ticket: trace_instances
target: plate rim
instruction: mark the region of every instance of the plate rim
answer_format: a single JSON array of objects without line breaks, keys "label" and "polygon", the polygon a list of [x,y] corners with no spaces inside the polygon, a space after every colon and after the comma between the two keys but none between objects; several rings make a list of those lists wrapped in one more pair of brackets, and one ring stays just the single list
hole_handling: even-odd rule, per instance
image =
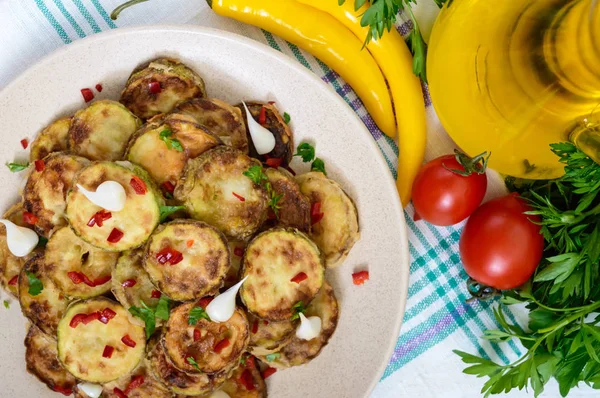
[{"label": "plate rim", "polygon": [[404,213],[396,187],[396,183],[383,156],[381,149],[377,145],[375,140],[361,119],[347,103],[340,97],[336,91],[313,72],[287,55],[265,44],[246,36],[226,30],[198,25],[156,24],[145,24],[108,30],[90,35],[58,48],[42,57],[18,75],[0,91],[0,98],[4,97],[13,87],[23,83],[28,77],[49,63],[80,47],[89,45],[96,41],[101,41],[112,37],[125,36],[141,32],[150,33],[173,32],[188,33],[219,38],[238,43],[276,59],[288,67],[314,81],[335,101],[342,103],[346,113],[346,117],[352,118],[359,122],[361,133],[366,139],[371,150],[377,153],[376,159],[379,164],[386,172],[383,179],[393,186],[394,198],[393,208],[399,217],[400,239],[404,244],[399,250],[400,257],[400,264],[399,271],[403,273],[402,278],[402,286],[397,287],[406,293],[401,296],[400,304],[397,318],[394,323],[394,336],[390,337],[386,351],[386,362],[382,363],[368,386],[366,393],[368,397],[376,387],[385,371],[395,348],[402,326],[407,303],[410,272],[410,258],[408,236],[408,229]]}]

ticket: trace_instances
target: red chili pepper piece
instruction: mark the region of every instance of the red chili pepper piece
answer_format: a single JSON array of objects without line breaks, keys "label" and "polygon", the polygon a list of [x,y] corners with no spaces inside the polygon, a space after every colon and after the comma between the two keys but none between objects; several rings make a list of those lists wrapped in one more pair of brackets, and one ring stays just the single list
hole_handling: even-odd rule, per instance
[{"label": "red chili pepper piece", "polygon": [[242,202],[245,202],[246,199],[242,196],[234,192],[232,192],[233,196],[234,196],[239,200]]},{"label": "red chili pepper piece", "polygon": [[71,271],[73,272],[68,272],[67,275],[71,280],[74,284],[79,284],[84,281],[83,280],[82,276],[83,274],[79,272],[75,272]]},{"label": "red chili pepper piece", "polygon": [[193,334],[193,338],[194,342],[196,342],[200,340],[201,336],[200,330],[196,329],[194,329]]},{"label": "red chili pepper piece", "polygon": [[107,239],[108,242],[113,243],[118,243],[124,235],[124,233],[118,229],[114,227]]},{"label": "red chili pepper piece", "polygon": [[199,306],[204,309],[206,309],[207,305],[213,300],[213,297],[202,297],[198,302],[198,306]]},{"label": "red chili pepper piece", "polygon": [[72,387],[64,387],[56,385],[52,387],[53,392],[54,391],[60,393],[66,396],[68,396],[72,395],[73,391],[72,392]]},{"label": "red chili pepper piece", "polygon": [[110,346],[111,345],[106,345],[103,352],[102,356],[105,358],[111,358],[114,351],[114,347]]},{"label": "red chili pepper piece", "polygon": [[161,297],[161,292],[157,290],[153,290],[151,294],[151,298],[157,298],[157,299]]},{"label": "red chili pepper piece", "polygon": [[171,265],[175,265],[183,260],[183,254],[180,252],[170,247],[166,247],[160,251],[156,255],[156,260],[162,265],[168,263]]},{"label": "red chili pepper piece", "polygon": [[88,227],[93,227],[96,223],[96,215],[93,215],[89,220],[87,224]]},{"label": "red chili pepper piece", "polygon": [[136,347],[137,344],[136,343],[133,339],[131,339],[129,335],[126,335],[122,337],[121,341],[127,346],[132,348]]},{"label": "red chili pepper piece", "polygon": [[256,368],[255,357],[251,355],[248,355],[246,358],[244,367],[248,369],[252,369]]},{"label": "red chili pepper piece", "polygon": [[276,373],[277,369],[272,367],[269,367],[263,371],[262,376],[263,374],[263,379],[265,379],[269,377],[275,373]]},{"label": "red chili pepper piece", "polygon": [[253,323],[252,328],[251,330],[252,334],[256,334],[258,331],[258,320],[255,320]]},{"label": "red chili pepper piece", "polygon": [[84,88],[80,90],[83,97],[86,103],[91,101],[94,99],[94,95],[92,90],[88,88]]},{"label": "red chili pepper piece", "polygon": [[94,225],[98,225],[98,227],[102,227],[103,226],[103,222],[111,218],[112,218],[112,213],[102,209],[94,214],[90,219],[87,224],[89,227],[93,227]]},{"label": "red chili pepper piece", "polygon": [[308,277],[306,273],[302,272],[299,273],[291,279],[291,282],[299,283],[307,279]]},{"label": "red chili pepper piece", "polygon": [[104,324],[106,324],[112,319],[116,316],[116,312],[109,308],[105,308],[100,314],[100,316],[98,320]]},{"label": "red chili pepper piece", "polygon": [[354,285],[361,285],[365,283],[365,282],[369,280],[369,272],[367,271],[361,271],[352,274],[353,281]]},{"label": "red chili pepper piece", "polygon": [[8,285],[13,286],[17,285],[18,281],[18,275],[14,275],[16,276],[12,277],[8,283]]},{"label": "red chili pepper piece", "polygon": [[194,241],[195,240],[191,239],[187,241],[186,244],[187,247],[190,248],[193,246],[194,242]]},{"label": "red chili pepper piece", "polygon": [[228,338],[224,338],[224,339],[218,342],[213,348],[214,352],[218,354],[222,352],[222,350],[229,346],[230,345],[230,341]]},{"label": "red chili pepper piece", "polygon": [[311,225],[313,225],[321,221],[324,215],[321,211],[321,202],[316,202],[311,205]]},{"label": "red chili pepper piece", "polygon": [[121,390],[117,387],[116,386],[113,390],[113,393],[119,398],[128,398],[126,394]]},{"label": "red chili pepper piece", "polygon": [[23,213],[23,221],[28,224],[33,225],[34,225],[38,222],[39,218],[35,215],[29,212],[25,211]]},{"label": "red chili pepper piece", "polygon": [[129,288],[135,286],[137,282],[136,279],[128,279],[121,283],[122,287]]},{"label": "red chili pepper piece", "polygon": [[45,164],[44,160],[40,159],[34,161],[34,164],[36,171],[40,172],[44,170],[45,168]]},{"label": "red chili pepper piece", "polygon": [[86,315],[82,320],[82,322],[85,326],[95,320],[99,320],[101,316],[100,310]]},{"label": "red chili pepper piece", "polygon": [[162,189],[167,192],[172,194],[173,193],[175,189],[175,185],[169,181],[166,181],[162,184],[161,185]]},{"label": "red chili pepper piece", "polygon": [[103,86],[102,85],[98,83],[98,84],[95,85],[95,87],[98,92],[102,92],[103,88]]},{"label": "red chili pepper piece", "polygon": [[27,139],[22,139],[20,142],[22,147],[24,148],[22,149],[27,149],[28,145],[28,141]]},{"label": "red chili pepper piece", "polygon": [[236,247],[234,250],[234,255],[239,256],[237,257],[242,257],[244,253],[244,249],[240,247]]},{"label": "red chili pepper piece", "polygon": [[141,386],[144,382],[144,376],[140,375],[136,376],[134,376],[125,390],[125,394],[129,394],[132,390]]},{"label": "red chili pepper piece", "polygon": [[137,176],[133,176],[130,181],[131,186],[138,195],[143,195],[147,193],[147,187],[144,181],[138,177]]},{"label": "red chili pepper piece", "polygon": [[97,278],[92,281],[91,287],[99,286],[104,284],[110,281],[111,279],[111,275],[107,275],[107,276]]},{"label": "red chili pepper piece", "polygon": [[265,320],[263,321],[264,325],[268,325],[269,323],[269,321]]},{"label": "red chili pepper piece", "polygon": [[251,391],[255,390],[254,379],[249,369],[245,369],[243,373],[241,375],[239,380],[246,390]]},{"label": "red chili pepper piece", "polygon": [[87,314],[77,314],[71,319],[70,324],[69,324],[71,328],[76,328],[79,324],[83,322],[83,321],[87,316]]},{"label": "red chili pepper piece", "polygon": [[270,157],[266,159],[265,163],[269,166],[273,168],[277,168],[281,166],[282,160],[282,158],[272,158]]},{"label": "red chili pepper piece", "polygon": [[258,120],[259,124],[264,125],[266,122],[266,108],[263,106],[262,106],[260,111]]},{"label": "red chili pepper piece", "polygon": [[151,81],[148,86],[149,88],[150,93],[155,94],[157,94],[161,92],[162,90],[162,88],[159,82],[153,81]]}]

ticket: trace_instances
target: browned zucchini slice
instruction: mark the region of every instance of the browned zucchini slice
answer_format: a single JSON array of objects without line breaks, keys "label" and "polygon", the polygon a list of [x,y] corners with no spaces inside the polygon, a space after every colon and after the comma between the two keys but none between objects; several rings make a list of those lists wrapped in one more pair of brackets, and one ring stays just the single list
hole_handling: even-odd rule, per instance
[{"label": "browned zucchini slice", "polygon": [[34,325],[31,325],[24,342],[26,349],[25,355],[27,370],[54,391],[72,391],[76,383],[76,379],[63,367],[58,358],[57,343],[54,339],[44,333]]},{"label": "browned zucchini slice", "polygon": [[[265,108],[265,112],[266,118],[263,127],[272,132],[276,140],[275,148],[269,153],[265,155],[260,155],[257,153],[251,138],[248,133],[249,153],[251,157],[264,161],[269,157],[282,159],[282,165],[287,166],[291,162],[294,152],[294,147],[293,136],[289,127],[277,109],[275,104],[255,102],[246,102],[248,109],[256,121],[259,121],[259,116],[263,107]],[[236,106],[242,111],[247,132],[248,127],[245,110],[242,104]]]},{"label": "browned zucchini slice", "polygon": [[[240,297],[250,312],[259,317],[271,321],[279,321],[290,320],[293,315],[293,306],[300,301],[306,306],[315,296],[323,284],[324,276],[324,266],[319,249],[304,233],[293,229],[275,228],[260,234],[250,242],[245,252],[240,279],[249,276],[240,289]],[[297,284],[291,280],[301,273],[306,274],[306,278]]]},{"label": "browned zucchini slice", "polygon": [[[137,367],[144,355],[146,340],[144,328],[131,322],[129,312],[119,304],[106,298],[96,298],[75,303],[70,306],[58,326],[58,348],[59,358],[67,370],[79,379],[95,383],[105,383],[122,377],[130,373]],[[108,308],[117,314],[105,324],[99,320],[94,320],[86,324],[80,323],[73,327],[73,318],[80,314],[89,314],[106,311]],[[124,336],[127,336],[137,344],[133,347],[124,344],[122,340]],[[107,346],[114,349],[110,358],[104,356]]]},{"label": "browned zucchini slice", "polygon": [[[15,297],[18,297],[18,283],[17,279],[19,274],[25,263],[31,256],[21,257],[17,257],[12,254],[8,248],[7,244],[6,229],[4,225],[0,223],[0,285]],[[24,211],[22,203],[17,203],[10,208],[3,216],[4,219],[7,219],[20,226],[29,227],[23,220],[23,211]]]},{"label": "browned zucchini slice", "polygon": [[[222,286],[229,264],[230,255],[225,237],[215,228],[205,223],[192,220],[177,220],[160,226],[152,235],[147,245],[144,266],[152,282],[163,292],[175,301],[185,301],[215,293]],[[173,250],[181,254],[182,259],[174,264],[167,259],[168,252]]]},{"label": "browned zucchini slice", "polygon": [[[66,212],[71,226],[78,236],[90,244],[99,248],[112,251],[123,251],[133,249],[142,245],[149,237],[160,221],[160,206],[164,204],[164,200],[155,184],[144,170],[139,167],[130,164],[126,166],[112,162],[97,162],[85,168],[78,174],[68,195]],[[87,226],[90,220],[101,208],[90,201],[80,192],[76,185],[80,184],[88,190],[95,191],[100,184],[108,180],[116,181],[122,185],[126,192],[127,198],[123,210],[111,213],[111,218],[104,221],[102,227],[94,226]],[[131,183],[133,178],[138,178],[145,184],[147,191],[143,194],[137,194]],[[117,229],[124,234],[118,242],[111,242],[107,240],[113,229]]]},{"label": "browned zucchini slice", "polygon": [[335,267],[342,263],[355,243],[360,239],[358,216],[356,208],[353,202],[338,183],[326,177],[322,172],[310,172],[297,177],[297,181],[300,186],[300,190],[310,199],[311,203],[321,202],[320,210],[323,214],[323,218],[312,226],[311,237],[319,247],[325,257],[325,263],[328,268]]},{"label": "browned zucchini slice", "polygon": [[188,161],[186,168],[175,190],[175,198],[183,202],[192,217],[210,223],[231,238],[245,240],[254,234],[266,217],[268,202],[266,191],[263,186],[256,185],[244,174],[250,167],[259,163],[241,152],[228,146],[221,146],[206,152],[199,157]]},{"label": "browned zucchini slice", "polygon": [[265,172],[275,193],[282,196],[278,203],[279,209],[278,214],[279,218],[272,220],[267,220],[266,225],[270,227],[277,225],[285,227],[291,227],[307,233],[310,231],[311,221],[311,204],[307,197],[301,192],[299,187],[294,178],[289,172],[282,168],[266,168]]},{"label": "browned zucchini slice", "polygon": [[[242,398],[267,398],[267,389],[266,384],[259,371],[255,366],[239,366],[219,389],[220,390],[228,394],[229,397]],[[242,379],[242,378],[251,381],[255,388],[248,390]]]},{"label": "browned zucchini slice", "polygon": [[250,334],[249,351],[254,355],[265,355],[275,351],[289,342],[295,334],[296,329],[300,321],[292,321],[272,322],[258,318],[248,313],[248,320],[251,332]]},{"label": "browned zucchini slice", "polygon": [[[123,397],[114,392],[117,387],[121,392],[126,393],[127,398],[172,398],[173,394],[164,384],[157,380],[148,368],[145,361],[142,362],[132,373],[104,385],[103,392],[101,397],[106,398],[119,398]],[[136,387],[136,380],[141,377],[144,382]],[[83,398],[87,398],[87,395],[82,395]]]},{"label": "browned zucchini slice", "polygon": [[[137,307],[141,307],[143,302],[151,307],[155,307],[158,303],[158,298],[153,296],[153,292],[158,290],[152,283],[149,276],[143,267],[145,250],[141,249],[123,252],[119,258],[112,272],[112,291],[116,298],[124,307],[128,309],[133,306]],[[135,282],[131,287],[132,281]]]},{"label": "browned zucchini slice", "polygon": [[245,124],[240,109],[217,99],[200,98],[196,98],[178,105],[173,112],[181,113],[192,116],[197,122],[216,135],[226,144],[245,153],[248,153],[248,141]]},{"label": "browned zucchini slice", "polygon": [[122,159],[131,135],[141,126],[141,121],[124,106],[116,101],[106,100],[92,102],[88,107],[75,113],[69,132],[69,147],[77,154],[92,160],[117,160]]},{"label": "browned zucchini slice", "polygon": [[54,153],[44,159],[45,163],[45,168],[41,172],[33,169],[28,179],[23,192],[24,204],[24,209],[39,218],[35,226],[36,232],[48,238],[54,228],[66,225],[65,215],[66,197],[76,175],[80,170],[90,163],[87,159],[65,153]]},{"label": "browned zucchini slice", "polygon": [[204,82],[198,74],[177,60],[169,58],[158,58],[134,70],[129,78],[125,88],[122,93],[120,101],[135,114],[142,119],[146,119],[161,113],[167,113],[177,104],[195,97],[206,97],[206,92]]},{"label": "browned zucchini slice", "polygon": [[[201,318],[196,325],[189,325],[189,313],[197,304],[193,302],[181,305],[173,310],[166,324],[162,344],[169,359],[177,368],[188,373],[203,373],[213,374],[228,370],[238,365],[241,357],[247,347],[249,339],[249,328],[247,319],[243,310],[237,308],[233,315],[228,321],[220,323]],[[225,347],[216,352],[215,347],[224,341],[228,341]],[[190,356],[196,360],[198,367],[192,366],[187,360]],[[200,332],[199,339],[195,342],[194,335],[195,328]]]},{"label": "browned zucchini slice", "polygon": [[[223,143],[217,136],[201,127],[194,119],[187,115],[171,113],[165,116],[161,115],[155,117],[150,120],[133,136],[128,148],[126,156],[128,160],[141,166],[160,184],[167,181],[176,182],[183,172],[187,159],[196,157],[209,149]],[[171,145],[166,142],[180,143],[181,147]]]},{"label": "browned zucchini slice", "polygon": [[[43,254],[37,254],[26,263],[19,278],[19,288],[20,292],[19,299],[23,314],[35,325],[45,333],[52,336],[56,336],[57,329],[59,322],[62,318],[68,306],[69,301],[62,293],[59,288],[52,280],[49,276],[45,267],[45,263]],[[34,296],[29,293],[29,282],[28,273],[35,275],[42,283],[43,289],[40,293]]]},{"label": "browned zucchini slice", "polygon": [[[45,254],[46,269],[49,277],[54,281],[60,290],[70,297],[81,298],[89,298],[101,295],[109,291],[111,286],[109,278],[120,254],[96,248],[82,240],[67,226],[56,231],[50,238],[47,244]],[[92,282],[97,282],[97,286],[90,286],[87,280],[77,283],[72,279],[76,276],[71,273],[83,274]]]},{"label": "browned zucchini slice", "polygon": [[66,151],[68,148],[68,134],[71,124],[71,117],[65,117],[54,121],[39,133],[35,140],[30,144],[30,161],[33,161],[44,158],[48,155],[55,152]]},{"label": "browned zucchini slice", "polygon": [[316,357],[327,344],[336,329],[339,315],[338,303],[333,290],[329,283],[325,282],[317,297],[313,300],[304,313],[306,317],[317,316],[321,318],[322,322],[322,328],[320,336],[309,341],[298,339],[295,335],[289,343],[279,350],[279,354],[274,361],[270,362],[265,358],[261,356],[260,358],[272,366],[279,367],[285,367],[298,366],[307,363]]}]

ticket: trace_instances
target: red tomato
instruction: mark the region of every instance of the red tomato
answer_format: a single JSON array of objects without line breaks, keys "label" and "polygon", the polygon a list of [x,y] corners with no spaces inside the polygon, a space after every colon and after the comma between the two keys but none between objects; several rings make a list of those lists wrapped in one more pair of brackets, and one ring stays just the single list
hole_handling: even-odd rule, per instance
[{"label": "red tomato", "polygon": [[468,275],[480,283],[502,290],[515,288],[521,286],[532,276],[542,257],[544,246],[544,239],[540,233],[541,227],[533,222],[539,222],[540,218],[536,216],[529,216],[522,213],[532,210],[525,201],[516,194],[511,194],[483,204],[470,217],[462,233],[459,244],[461,260]]},{"label": "red tomato", "polygon": [[[475,171],[466,177],[450,170],[465,171],[465,167],[458,162],[455,155],[447,155],[435,159],[426,164],[421,168],[414,181],[412,191],[412,199],[416,214],[415,219],[422,219],[434,225],[441,226],[449,226],[459,223],[471,215],[480,204],[484,197],[487,186],[487,178],[485,173],[479,174]],[[481,170],[481,166],[475,165],[476,170]]]}]

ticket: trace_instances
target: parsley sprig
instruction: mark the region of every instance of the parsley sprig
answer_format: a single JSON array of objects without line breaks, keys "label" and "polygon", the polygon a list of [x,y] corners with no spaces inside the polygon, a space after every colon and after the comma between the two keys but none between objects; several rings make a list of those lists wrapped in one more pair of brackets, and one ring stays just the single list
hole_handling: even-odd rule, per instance
[{"label": "parsley sprig", "polygon": [[159,207],[160,215],[160,220],[161,224],[163,222],[172,214],[179,211],[185,211],[187,207],[183,206],[161,206]]},{"label": "parsley sprig", "polygon": [[161,132],[160,131],[159,136],[162,141],[167,145],[168,149],[172,149],[178,151],[178,152],[182,152],[184,151],[183,147],[181,143],[178,139],[174,138],[172,138],[174,132],[167,128],[166,128]]},{"label": "parsley sprig", "polygon": [[306,311],[306,307],[302,301],[299,301],[293,305],[292,308],[292,315],[291,320],[295,320],[300,318],[300,313],[304,313]]},{"label": "parsley sprig", "polygon": [[12,162],[10,163],[6,163],[6,165],[11,172],[19,172],[24,170],[28,168],[29,167],[29,163],[28,162],[22,163]]},{"label": "parsley sprig", "polygon": [[198,363],[197,362],[192,356],[186,358],[186,361],[196,369],[199,371],[201,370]]},{"label": "parsley sprig", "polygon": [[190,325],[196,325],[200,319],[205,319],[209,321],[211,321],[210,316],[206,313],[205,309],[199,306],[196,306],[192,308],[193,309],[189,312],[188,323]]},{"label": "parsley sprig", "polygon": [[324,161],[316,156],[316,152],[315,147],[308,143],[305,142],[298,145],[297,151],[294,156],[302,158],[304,163],[312,162],[311,167],[311,171],[317,171],[327,175],[325,167]]},{"label": "parsley sprig", "polygon": [[269,205],[277,217],[279,217],[279,209],[280,207],[279,202],[283,196],[282,194],[276,194],[272,187],[272,186],[262,168],[260,165],[253,165],[246,171],[242,174],[249,178],[254,183],[258,185],[262,185],[266,189],[269,200]]},{"label": "parsley sprig", "polygon": [[166,321],[169,319],[171,300],[163,294],[161,296],[156,307],[149,307],[145,302],[141,301],[142,307],[137,307],[133,306],[129,308],[129,312],[133,315],[143,320],[145,324],[145,329],[147,340],[151,337],[155,330],[156,326],[156,318],[158,318]]},{"label": "parsley sprig", "polygon": [[33,273],[27,270],[26,275],[28,278],[28,282],[29,286],[28,290],[28,294],[32,296],[36,296],[40,294],[43,290],[44,288],[43,284],[39,278]]}]

